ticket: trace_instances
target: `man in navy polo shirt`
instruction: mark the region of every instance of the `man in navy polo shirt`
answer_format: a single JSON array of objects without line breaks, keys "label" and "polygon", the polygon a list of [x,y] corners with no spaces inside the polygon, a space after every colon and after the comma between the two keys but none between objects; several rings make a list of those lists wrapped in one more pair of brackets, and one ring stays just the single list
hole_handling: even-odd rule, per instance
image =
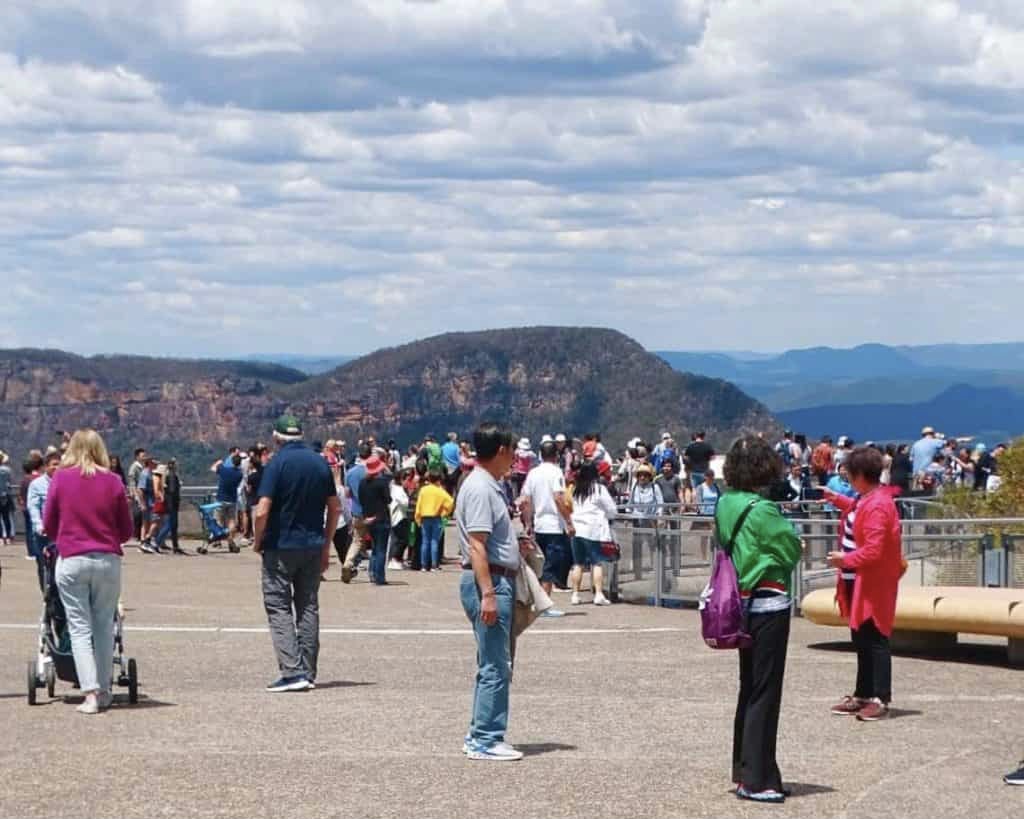
[{"label": "man in navy polo shirt", "polygon": [[267,691],[278,692],[307,690],[314,687],[319,647],[318,589],[321,576],[328,568],[333,536],[340,514],[340,504],[331,470],[324,459],[303,443],[301,424],[294,416],[284,415],[275,424],[273,436],[280,449],[264,469],[258,492],[259,500],[255,514],[253,551],[262,554],[262,587],[264,602],[281,677],[267,687]]}]

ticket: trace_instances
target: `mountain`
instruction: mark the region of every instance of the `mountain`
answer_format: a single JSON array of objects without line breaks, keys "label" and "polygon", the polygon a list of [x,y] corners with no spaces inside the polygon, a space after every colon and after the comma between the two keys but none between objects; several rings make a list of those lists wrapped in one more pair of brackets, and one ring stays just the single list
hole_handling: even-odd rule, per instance
[{"label": "mountain", "polygon": [[91,426],[101,431],[113,451],[125,455],[141,443],[160,456],[176,454],[187,461],[186,476],[193,477],[229,444],[267,440],[273,419],[287,409],[304,419],[309,439],[339,437],[349,440],[372,433],[407,444],[428,432],[467,431],[487,416],[508,422],[518,434],[600,431],[608,445],[617,449],[632,435],[653,437],[666,428],[684,440],[700,426],[721,446],[745,429],[776,433],[777,424],[764,407],[725,381],[678,373],[631,339],[615,331],[590,328],[536,327],[445,335],[374,353],[315,377],[275,364],[114,356],[82,357],[54,350],[0,350],[0,446],[20,458],[28,448],[52,443],[60,430]]},{"label": "mountain", "polygon": [[678,373],[633,340],[616,331],[597,328],[537,327],[466,333],[452,333],[371,354],[295,387],[292,408],[307,415],[323,434],[351,439],[361,431],[384,430],[407,442],[428,432],[467,431],[484,417],[500,418],[535,440],[543,433],[600,431],[608,444],[617,448],[632,435],[655,437],[664,428],[685,439],[700,427],[722,445],[742,430],[771,429],[776,424],[767,411],[732,385],[720,380]]},{"label": "mountain", "polygon": [[992,443],[1024,434],[1024,395],[1006,387],[980,388],[961,383],[948,389],[930,400],[914,403],[842,404],[810,407],[786,411],[777,414],[786,426],[815,438],[823,434],[846,434],[858,441],[904,441],[917,439],[924,424],[930,425],[948,435],[973,436]]},{"label": "mountain", "polygon": [[309,356],[294,354],[257,354],[244,357],[244,361],[256,361],[276,364],[297,370],[308,375],[318,375],[332,370],[354,359],[354,356]]},{"label": "mountain", "polygon": [[700,353],[665,351],[657,353],[677,370],[728,379],[776,412],[833,405],[906,404],[930,400],[956,385],[965,384],[981,388],[1005,386],[1024,393],[1024,344],[941,345],[892,347],[879,344],[867,344],[849,349],[818,347],[786,351],[780,354],[755,358],[749,353]]}]

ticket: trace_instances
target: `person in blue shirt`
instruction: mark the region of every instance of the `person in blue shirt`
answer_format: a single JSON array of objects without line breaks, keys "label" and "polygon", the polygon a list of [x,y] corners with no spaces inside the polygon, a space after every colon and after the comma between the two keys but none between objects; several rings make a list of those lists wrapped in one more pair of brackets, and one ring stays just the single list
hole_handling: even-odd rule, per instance
[{"label": "person in blue shirt", "polygon": [[318,589],[322,574],[327,570],[341,508],[333,475],[326,461],[304,443],[301,423],[294,416],[284,415],[274,425],[274,438],[279,450],[263,470],[258,492],[259,498],[255,513],[253,551],[262,557],[262,593],[281,677],[266,688],[274,693],[307,690],[315,686],[319,647],[319,620]]},{"label": "person in blue shirt", "polygon": [[[852,498],[856,498],[858,494],[849,481],[848,471],[845,464],[841,464],[837,475],[832,476],[827,484],[827,489],[837,494]],[[826,503],[824,509],[830,516],[838,513],[838,509],[830,503]]]},{"label": "person in blue shirt", "polygon": [[912,466],[915,479],[920,480],[930,465],[934,462],[934,457],[943,449],[944,441],[936,436],[935,431],[932,427],[926,426],[922,431],[922,438],[913,444],[911,451]]},{"label": "person in blue shirt", "polygon": [[460,476],[460,450],[457,433],[451,431],[447,437],[447,441],[441,448],[442,459],[444,468],[444,485],[446,490],[454,497],[454,490]]},{"label": "person in blue shirt", "polygon": [[218,483],[216,499],[221,505],[219,511],[219,523],[229,529],[229,540],[233,542],[237,527],[237,515],[238,489],[244,477],[241,467],[242,457],[237,448],[227,461],[219,460],[212,465],[210,470],[218,476]]},{"label": "person in blue shirt", "polygon": [[364,521],[364,513],[359,497],[359,487],[366,475],[365,461],[373,455],[372,447],[366,442],[360,444],[356,462],[346,472],[345,479],[346,495],[351,504],[353,535],[342,569],[342,582],[349,583],[358,573],[358,564],[361,559],[364,540],[367,536],[367,530]]}]

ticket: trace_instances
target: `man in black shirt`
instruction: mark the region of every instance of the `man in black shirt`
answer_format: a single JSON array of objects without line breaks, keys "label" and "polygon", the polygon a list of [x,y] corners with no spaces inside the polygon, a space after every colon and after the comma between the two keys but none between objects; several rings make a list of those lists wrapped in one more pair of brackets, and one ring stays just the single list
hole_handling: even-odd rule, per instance
[{"label": "man in black shirt", "polygon": [[386,585],[385,571],[391,527],[390,522],[391,480],[385,472],[385,464],[379,456],[371,455],[365,462],[366,474],[359,484],[358,495],[363,514],[363,524],[369,530],[372,541],[372,549],[370,563],[370,582],[377,585]]},{"label": "man in black shirt", "polygon": [[698,431],[694,437],[693,442],[685,449],[684,460],[687,467],[692,489],[696,490],[704,482],[704,474],[708,469],[715,452],[711,446],[705,442],[705,431]]}]

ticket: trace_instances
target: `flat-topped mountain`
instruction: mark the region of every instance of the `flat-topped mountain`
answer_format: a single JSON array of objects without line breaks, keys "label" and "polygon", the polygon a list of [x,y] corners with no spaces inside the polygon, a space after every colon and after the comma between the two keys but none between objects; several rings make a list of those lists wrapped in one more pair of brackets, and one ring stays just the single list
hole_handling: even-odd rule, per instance
[{"label": "flat-topped mountain", "polygon": [[600,328],[537,327],[447,334],[372,353],[314,378],[288,367],[254,362],[188,360],[120,356],[82,357],[54,350],[0,350],[0,447],[19,457],[29,448],[50,443],[59,430],[93,425],[107,437],[112,449],[126,455],[135,445],[145,445],[161,455],[177,454],[203,461],[210,454],[222,454],[224,443],[268,440],[273,419],[286,409],[304,418],[309,438],[355,438],[372,433],[408,443],[428,433],[467,432],[482,418],[499,418],[535,440],[543,433],[601,431],[604,440],[617,450],[633,434],[653,438],[665,428],[683,440],[700,427],[722,445],[742,431],[761,430],[775,434],[778,425],[765,408],[726,381],[680,373],[622,333]]}]

